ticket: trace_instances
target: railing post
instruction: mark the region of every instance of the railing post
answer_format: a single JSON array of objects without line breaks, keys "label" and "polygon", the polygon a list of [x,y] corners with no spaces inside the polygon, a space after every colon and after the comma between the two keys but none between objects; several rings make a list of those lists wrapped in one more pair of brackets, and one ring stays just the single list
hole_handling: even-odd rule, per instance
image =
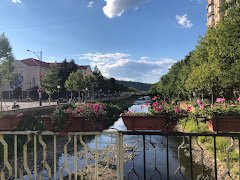
[{"label": "railing post", "polygon": [[193,161],[192,157],[193,159],[192,154],[192,136],[189,137],[189,141],[190,155],[190,167],[191,179],[193,180]]},{"label": "railing post", "polygon": [[57,179],[56,173],[57,169],[56,171],[57,167],[56,169],[57,165],[57,157],[56,144],[56,135],[54,135],[54,153],[53,151],[54,155],[54,179]]},{"label": "railing post", "polygon": [[144,180],[146,180],[146,154],[145,141],[145,135],[143,135],[143,153],[144,159],[143,157],[144,169]]},{"label": "railing post", "polygon": [[116,142],[117,150],[117,178],[118,180],[122,180],[124,179],[123,176],[124,178],[123,163],[123,136],[121,132],[118,132],[116,136],[117,136]]},{"label": "railing post", "polygon": [[166,148],[167,162],[167,180],[169,180],[169,137],[167,132],[166,136],[167,140]]},{"label": "railing post", "polygon": [[38,179],[37,178],[37,138],[35,133],[34,135],[34,180]]},{"label": "railing post", "polygon": [[78,136],[74,135],[74,168],[75,166],[74,171],[74,179],[77,180],[78,174],[77,169],[78,171],[78,166],[77,168],[78,163],[77,148],[77,137]]},{"label": "railing post", "polygon": [[216,144],[216,136],[212,137],[214,138],[214,166],[215,180],[217,180],[218,179],[217,174],[217,157]]},{"label": "railing post", "polygon": [[15,173],[15,179],[18,179],[18,169],[17,165],[18,163],[17,159],[18,157],[17,153],[18,149],[17,142],[17,136],[15,133],[14,138],[14,162],[15,170],[14,175]]}]

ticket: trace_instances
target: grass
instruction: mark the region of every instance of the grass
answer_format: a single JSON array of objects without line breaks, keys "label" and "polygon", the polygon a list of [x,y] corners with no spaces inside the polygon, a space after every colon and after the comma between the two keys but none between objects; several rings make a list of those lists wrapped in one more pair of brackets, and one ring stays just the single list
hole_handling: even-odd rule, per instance
[{"label": "grass", "polygon": [[[180,122],[181,127],[182,127],[184,132],[209,132],[208,128],[207,123],[201,122],[197,125],[196,121],[195,121],[194,117],[191,117],[183,119]],[[231,142],[231,138],[225,137],[216,137],[217,158],[219,161],[224,167],[226,170],[226,148],[230,146]],[[238,166],[238,155],[239,157],[238,150],[238,143],[235,139],[235,144],[234,148],[230,150],[229,157],[230,161],[231,173],[237,177],[238,175],[239,177]],[[205,149],[206,149],[208,153],[210,153],[213,158],[214,152],[214,141],[212,137],[202,136],[198,138],[201,146]]]}]

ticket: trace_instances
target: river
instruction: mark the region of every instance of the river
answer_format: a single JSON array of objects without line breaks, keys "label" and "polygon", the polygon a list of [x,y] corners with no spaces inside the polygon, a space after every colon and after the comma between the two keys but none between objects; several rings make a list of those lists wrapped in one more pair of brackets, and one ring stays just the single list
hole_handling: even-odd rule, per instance
[{"label": "river", "polygon": [[[166,143],[167,139],[163,136],[146,136],[145,146],[146,160],[146,179],[150,179],[155,180],[163,179],[163,180],[167,179],[167,168],[166,147]],[[133,145],[137,148],[137,155],[133,159],[128,161],[129,162],[124,163],[124,173],[125,179],[133,180],[138,179],[144,179],[144,165],[143,161],[144,157],[143,152],[143,137],[134,135],[124,135],[124,144]],[[188,179],[183,176],[189,177],[190,167],[190,159],[181,152],[181,169],[182,175],[178,172],[174,178],[174,173],[179,165],[178,153],[177,151],[178,147],[182,142],[180,138],[174,137],[169,137],[169,169],[170,179]],[[148,107],[144,105],[146,102],[150,102],[149,97],[145,97],[145,100],[139,99],[128,109],[136,112],[148,112]],[[110,141],[116,141],[116,137],[111,136],[107,135],[101,135],[97,137],[98,150],[104,149],[108,145]],[[115,130],[123,131],[127,130],[121,118],[119,118],[107,131],[117,131]],[[74,171],[74,156],[69,153],[68,157],[68,164],[70,172]],[[96,138],[94,138],[89,142],[87,144],[89,148],[95,149],[96,145]],[[62,165],[63,167],[64,157],[63,153],[58,159],[58,171]],[[200,166],[195,164],[193,167],[195,176],[196,178],[196,174],[200,174]],[[78,170],[84,167],[83,159],[78,159]],[[63,171],[63,176],[67,176],[67,172]],[[59,170],[57,175],[59,178]]]}]

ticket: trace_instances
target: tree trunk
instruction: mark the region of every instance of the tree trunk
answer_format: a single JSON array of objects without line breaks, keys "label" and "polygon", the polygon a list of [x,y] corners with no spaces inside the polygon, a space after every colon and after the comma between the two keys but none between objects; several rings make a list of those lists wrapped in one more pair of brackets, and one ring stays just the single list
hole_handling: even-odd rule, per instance
[{"label": "tree trunk", "polygon": [[49,105],[51,105],[51,94],[49,94]]}]

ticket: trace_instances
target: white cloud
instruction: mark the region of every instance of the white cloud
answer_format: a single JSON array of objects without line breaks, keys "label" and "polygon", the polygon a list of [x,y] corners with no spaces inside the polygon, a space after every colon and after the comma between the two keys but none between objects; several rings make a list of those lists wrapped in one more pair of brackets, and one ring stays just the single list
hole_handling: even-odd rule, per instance
[{"label": "white cloud", "polygon": [[93,66],[97,65],[103,75],[109,78],[109,77],[113,77],[117,79],[124,80],[129,80],[133,81],[153,83],[158,81],[161,75],[176,62],[176,60],[168,58],[157,59],[155,60],[148,57],[144,57],[144,56],[136,60],[133,60],[129,54],[121,53],[108,53],[104,54],[100,53],[86,53],[88,54],[84,54],[78,59],[87,59],[91,61],[91,65]]},{"label": "white cloud", "polygon": [[87,59],[91,61],[97,62],[110,61],[114,61],[120,59],[125,58],[131,55],[123,53],[108,53],[104,54],[100,53],[96,52],[98,53],[88,53],[81,55],[83,56],[78,59]]},{"label": "white cloud", "polygon": [[89,1],[87,7],[92,8],[94,4],[94,1]]},{"label": "white cloud", "polygon": [[18,3],[22,3],[21,0],[12,0],[13,3],[17,4]]},{"label": "white cloud", "polygon": [[177,22],[181,27],[186,28],[191,28],[193,25],[189,19],[187,18],[187,14],[182,15],[184,16],[176,15]]},{"label": "white cloud", "polygon": [[152,0],[105,0],[106,4],[103,8],[103,11],[105,15],[109,18],[113,18],[119,16],[120,16],[127,10],[132,9],[137,10],[139,5],[150,2]]}]

